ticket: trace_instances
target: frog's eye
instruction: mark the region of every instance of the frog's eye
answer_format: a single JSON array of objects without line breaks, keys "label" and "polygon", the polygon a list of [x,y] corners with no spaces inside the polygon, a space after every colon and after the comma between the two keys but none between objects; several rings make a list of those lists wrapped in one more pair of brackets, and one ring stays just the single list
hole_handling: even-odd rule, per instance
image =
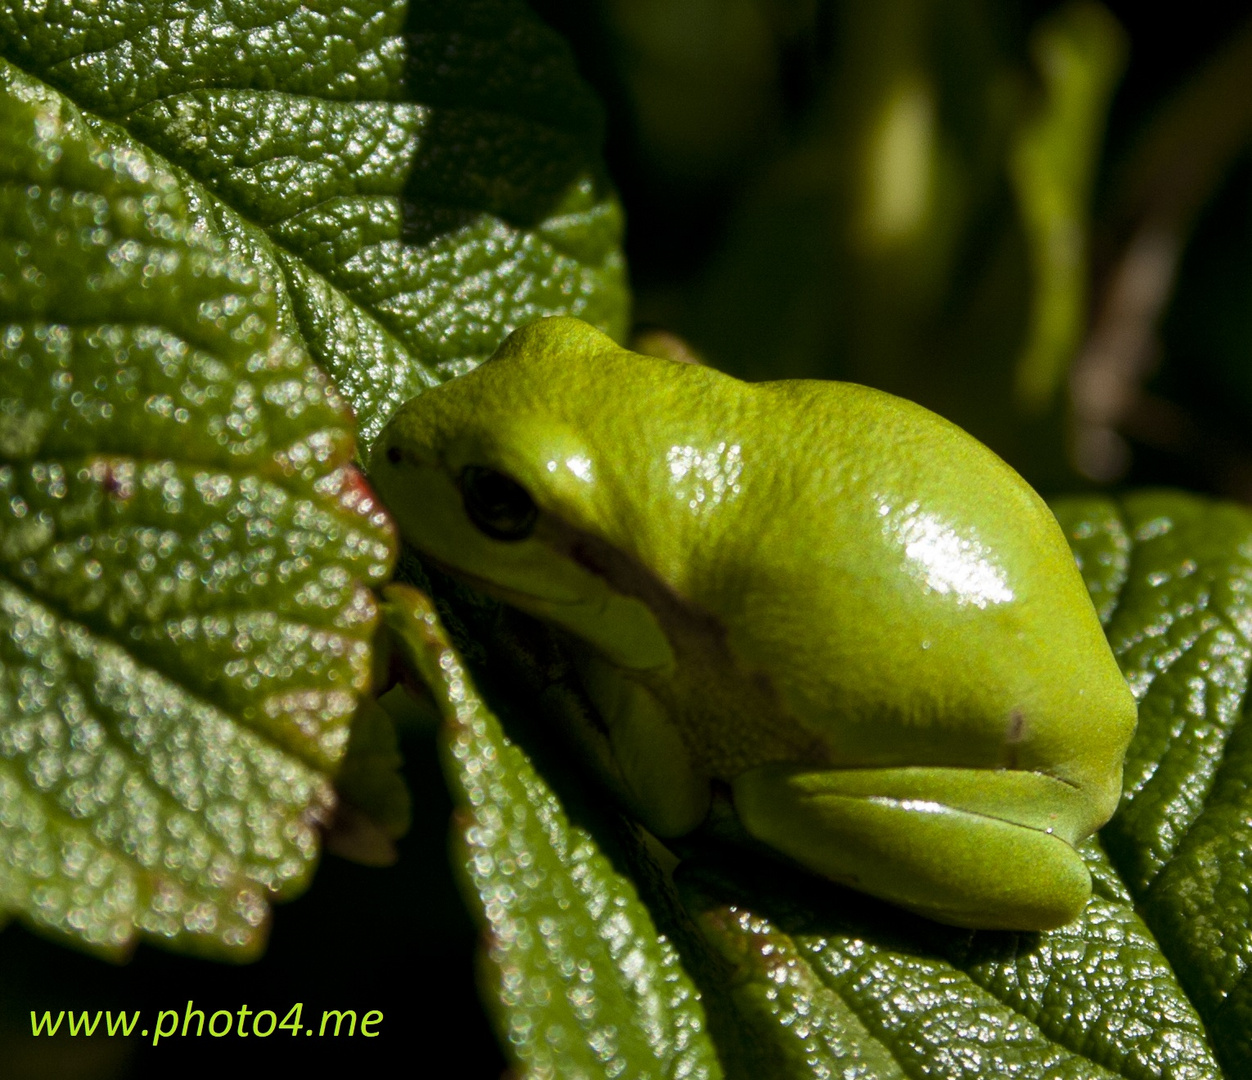
[{"label": "frog's eye", "polygon": [[534,529],[539,509],[525,490],[508,476],[487,467],[467,466],[460,473],[460,483],[464,506],[471,521],[485,534],[496,539],[508,541],[520,540],[530,536]]}]

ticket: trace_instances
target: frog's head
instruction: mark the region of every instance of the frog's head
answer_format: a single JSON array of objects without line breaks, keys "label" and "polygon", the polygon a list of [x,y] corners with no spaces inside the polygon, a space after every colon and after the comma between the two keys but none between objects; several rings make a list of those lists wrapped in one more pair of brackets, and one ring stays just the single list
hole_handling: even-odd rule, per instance
[{"label": "frog's head", "polygon": [[515,332],[490,359],[470,373],[428,391],[403,405],[375,444],[368,473],[395,517],[405,539],[438,563],[479,588],[533,614],[558,623],[600,646],[611,659],[630,668],[654,668],[672,663],[670,646],[647,605],[613,587],[608,580],[630,569],[605,565],[621,554],[601,538],[628,532],[635,501],[624,496],[621,451],[605,452],[616,433],[585,423],[583,403],[616,392],[607,369],[620,350],[610,339],[575,319],[550,319]]}]

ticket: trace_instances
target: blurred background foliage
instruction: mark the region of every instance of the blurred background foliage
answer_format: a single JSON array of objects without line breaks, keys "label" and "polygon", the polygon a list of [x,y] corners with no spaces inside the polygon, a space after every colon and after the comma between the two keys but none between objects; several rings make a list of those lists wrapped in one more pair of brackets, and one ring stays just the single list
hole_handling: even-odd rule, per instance
[{"label": "blurred background foliage", "polygon": [[861,381],[917,400],[978,434],[1047,495],[1099,485],[1172,483],[1247,500],[1252,497],[1252,449],[1246,432],[1252,393],[1252,30],[1245,10],[1201,4],[1186,15],[1132,3],[890,0],[534,0],[540,13],[571,40],[584,74],[608,105],[608,164],[625,203],[637,322],[677,332],[714,365],[748,378],[815,376]]}]

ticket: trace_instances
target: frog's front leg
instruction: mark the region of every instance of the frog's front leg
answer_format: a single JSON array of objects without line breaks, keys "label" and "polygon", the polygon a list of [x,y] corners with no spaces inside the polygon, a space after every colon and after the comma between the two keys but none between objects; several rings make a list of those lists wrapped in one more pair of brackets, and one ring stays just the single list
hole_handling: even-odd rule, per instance
[{"label": "frog's front leg", "polygon": [[1080,913],[1091,893],[1090,874],[1072,845],[1088,834],[1089,801],[1079,788],[1044,774],[1014,770],[922,767],[838,769],[771,764],[748,770],[732,782],[736,814],[750,834],[819,874],[944,923],[977,928],[1045,931],[1067,923]]},{"label": "frog's front leg", "polygon": [[586,657],[577,664],[582,685],[607,728],[610,760],[603,763],[609,777],[633,815],[658,837],[680,836],[696,828],[708,814],[711,797],[710,780],[695,769],[678,729],[673,725],[663,704],[644,686],[598,657]]}]

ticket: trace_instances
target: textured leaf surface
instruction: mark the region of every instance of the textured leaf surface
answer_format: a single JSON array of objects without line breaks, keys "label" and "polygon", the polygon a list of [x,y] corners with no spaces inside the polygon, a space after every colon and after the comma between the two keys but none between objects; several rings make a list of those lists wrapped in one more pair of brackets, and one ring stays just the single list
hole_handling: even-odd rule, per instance
[{"label": "textured leaf surface", "polygon": [[1078,922],[1043,935],[957,931],[865,905],[858,899],[784,876],[774,893],[763,869],[732,882],[712,871],[694,872],[683,886],[708,941],[730,966],[731,1006],[751,1029],[753,1050],[782,1076],[819,1077],[844,1068],[852,1076],[1027,1077],[1217,1077],[1220,1073],[1206,1041],[1203,1025],[1180,988],[1176,976],[1093,844],[1085,852],[1098,884],[1095,897]]},{"label": "textured leaf surface", "polygon": [[598,171],[599,107],[579,79],[565,45],[518,0],[378,0],[347,6],[337,3],[121,0],[105,5],[9,0],[0,11],[0,55],[62,92],[88,114],[88,123],[113,122],[178,166],[191,212],[213,223],[237,255],[286,287],[280,294],[280,327],[299,337],[354,407],[363,452],[394,408],[431,383],[487,357],[510,330],[545,314],[575,314],[620,337],[628,320],[619,208]]},{"label": "textured leaf surface", "polygon": [[[6,100],[0,119],[15,150],[5,180],[4,346],[0,436],[5,506],[5,716],[86,713],[150,715],[130,741],[165,748],[141,784],[95,731],[16,726],[4,747],[7,863],[0,901],[109,950],[131,942],[136,924],[166,937],[226,941],[240,953],[259,948],[268,892],[288,892],[306,878],[330,799],[327,774],[339,759],[367,664],[372,609],[359,584],[382,577],[389,543],[346,461],[353,444],[350,420],[296,342],[329,370],[354,409],[364,447],[398,402],[487,355],[512,327],[544,314],[576,313],[619,335],[627,318],[618,208],[598,173],[599,113],[562,44],[519,0],[311,5],[294,3],[11,3],[0,4],[0,52],[11,97],[43,102],[31,116]],[[401,793],[354,767],[346,782],[393,836],[407,815]],[[76,814],[108,817],[87,839],[30,801],[28,773]],[[178,788],[190,807],[216,815],[208,833],[189,825],[142,784]],[[118,840],[143,853],[143,874],[117,867],[91,846]],[[70,679],[101,684],[79,704],[62,702],[57,688]],[[67,893],[56,866],[68,844],[80,883]],[[52,649],[68,619],[102,640],[71,639]],[[124,814],[101,809],[119,791],[136,801]],[[254,863],[223,868],[220,844]],[[104,179],[65,172],[91,159]],[[224,771],[213,783],[188,780],[199,768]],[[65,765],[66,747],[92,752]],[[225,789],[240,805],[212,802]]]},{"label": "textured leaf surface", "polygon": [[445,715],[446,767],[458,807],[453,857],[485,929],[482,986],[505,1048],[526,1077],[716,1078],[722,1075],[706,1032],[701,1002],[672,945],[659,933],[629,879],[617,872],[586,829],[574,823],[522,751],[504,736],[497,720],[484,706],[423,595],[405,586],[387,587],[385,616]]},{"label": "textured leaf surface", "polygon": [[1240,1077],[1252,1070],[1252,759],[1252,726],[1247,717],[1247,688],[1252,652],[1252,515],[1242,508],[1175,493],[1142,493],[1118,503],[1076,500],[1058,507],[1105,620],[1108,637],[1139,702],[1139,727],[1128,755],[1122,806],[1102,836],[1111,860],[1203,1018],[1229,1076]]},{"label": "textured leaf surface", "polygon": [[[669,886],[660,868],[634,855],[625,868],[656,911],[683,910],[673,925],[685,966],[703,993],[709,1027],[728,1076],[910,1078],[1161,1078],[1219,1080],[1245,1076],[1252,1065],[1252,935],[1248,907],[1252,884],[1252,727],[1243,716],[1252,626],[1252,514],[1238,507],[1174,493],[1144,493],[1122,499],[1069,499],[1057,508],[1111,642],[1140,703],[1141,723],[1128,758],[1125,799],[1116,818],[1082,851],[1095,880],[1094,897],[1079,921],[1047,934],[975,932],[939,926],[746,853],[693,852]],[[453,772],[480,777],[499,754],[512,796],[493,821],[543,820],[553,814],[552,796],[530,764],[485,727]],[[470,863],[476,907],[503,914],[493,898],[516,883],[490,858]],[[549,843],[542,831],[518,828],[509,847],[510,864],[536,859]],[[576,889],[577,865],[551,867],[544,887],[559,892]],[[578,931],[579,920],[554,911],[550,925],[562,941]],[[526,1029],[561,1021],[531,998]],[[461,823],[467,852],[485,836],[477,816]],[[491,804],[479,779],[475,807]],[[492,977],[509,970],[506,951]]]},{"label": "textured leaf surface", "polygon": [[369,587],[389,573],[393,543],[387,522],[353,468],[350,417],[340,398],[298,344],[279,332],[274,283],[236,258],[186,205],[176,174],[119,130],[89,122],[64,98],[0,60],[0,678],[0,908],[108,952],[123,949],[140,931],[184,948],[249,955],[262,945],[269,900],[302,887],[318,853],[317,827],[331,808],[330,774],[343,752],[357,695],[368,687],[375,606]]}]

